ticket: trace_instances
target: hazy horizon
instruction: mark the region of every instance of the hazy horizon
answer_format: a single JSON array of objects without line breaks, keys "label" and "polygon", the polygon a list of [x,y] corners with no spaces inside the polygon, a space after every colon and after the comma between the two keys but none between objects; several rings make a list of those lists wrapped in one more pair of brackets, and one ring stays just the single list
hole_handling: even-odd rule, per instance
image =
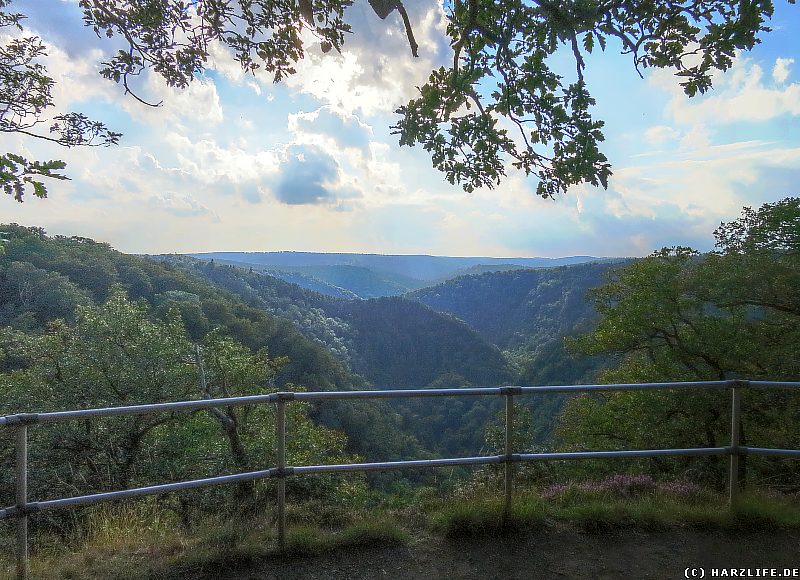
[{"label": "hazy horizon", "polygon": [[346,251],[334,251],[278,250],[211,250],[199,252],[169,252],[163,254],[176,254],[194,256],[230,253],[253,254],[282,254],[286,253],[299,254],[349,255],[381,256],[394,257],[422,257],[445,258],[490,259],[494,260],[511,259],[553,259],[578,258],[604,259],[625,258],[631,256],[596,256],[588,254],[545,256],[522,255],[514,256],[465,255],[453,255],[418,253],[407,254],[403,253],[393,253]]}]

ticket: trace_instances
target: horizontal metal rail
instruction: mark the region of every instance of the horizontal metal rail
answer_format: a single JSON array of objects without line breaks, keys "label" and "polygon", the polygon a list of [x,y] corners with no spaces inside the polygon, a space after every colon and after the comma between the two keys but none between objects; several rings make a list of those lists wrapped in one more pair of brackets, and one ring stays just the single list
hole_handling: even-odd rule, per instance
[{"label": "horizontal metal rail", "polygon": [[[513,463],[524,462],[676,456],[730,456],[729,477],[730,501],[734,501],[738,492],[738,456],[743,455],[762,455],[800,458],[800,450],[774,449],[739,446],[740,399],[742,388],[800,389],[800,382],[728,380],[675,383],[612,384],[525,387],[519,386],[483,387],[456,389],[436,389],[306,392],[279,392],[261,395],[40,413],[25,413],[0,417],[0,426],[16,427],[17,439],[16,491],[17,505],[0,510],[0,519],[14,517],[18,518],[17,547],[17,569],[19,578],[27,578],[27,519],[31,513],[75,506],[94,504],[218,485],[272,478],[278,478],[278,535],[282,545],[285,531],[285,480],[287,476],[333,473],[450,467],[464,465],[502,464],[506,466],[505,485],[506,511],[510,508],[513,480]],[[272,402],[277,403],[276,433],[278,466],[263,470],[72,497],[30,502],[27,498],[27,429],[29,425],[56,423],[92,418],[195,411],[219,407],[265,404]],[[330,465],[286,466],[284,461],[286,433],[285,420],[285,406],[288,401],[309,401],[446,397],[461,397],[466,396],[503,396],[506,403],[505,455]],[[559,393],[575,393],[644,390],[683,390],[687,389],[730,389],[732,394],[731,415],[731,445],[724,447],[673,449],[587,451],[542,453],[512,453],[514,396]]]},{"label": "horizontal metal rail", "polygon": [[[707,448],[595,451],[522,454],[483,456],[422,460],[303,466],[287,466],[284,470],[284,476],[348,472],[389,471],[403,469],[433,468],[513,462],[578,460],[672,456],[714,456],[729,455],[735,451],[730,446]],[[27,513],[84,505],[88,505],[197,488],[264,479],[281,475],[278,468],[268,469],[165,484],[51,500],[27,503],[26,508]],[[792,450],[748,447],[738,447],[739,453],[751,455],[770,455],[792,457],[800,457],[800,450]],[[22,515],[16,506],[0,509],[0,519]]]},{"label": "horizontal metal rail", "polygon": [[[88,495],[26,503],[26,509],[28,513],[82,505],[89,505],[151,495],[155,495],[187,489],[208,487],[218,485],[258,480],[278,475],[278,468],[269,469],[180,482],[170,483]],[[0,518],[4,511],[7,516],[19,515],[20,510],[16,506],[0,511]]]},{"label": "horizontal metal rail", "polygon": [[710,448],[665,449],[649,450],[629,450],[595,451],[552,453],[522,454],[516,455],[523,461],[538,461],[569,460],[596,459],[626,458],[672,456],[700,456],[729,455],[733,450],[729,447],[716,447]]},{"label": "horizontal metal rail", "polygon": [[414,460],[352,464],[305,466],[287,468],[289,475],[331,473],[335,472],[374,471],[388,471],[400,469],[409,469],[450,467],[462,465],[474,465],[500,463],[505,460],[505,456],[497,455],[495,456],[486,456],[422,460]]},{"label": "horizontal metal rail", "polygon": [[[345,399],[376,399],[434,397],[506,395],[528,395],[550,393],[576,393],[598,391],[655,390],[706,389],[723,389],[731,387],[731,381],[696,381],[698,382],[674,383],[609,384],[523,387],[518,386],[435,389],[405,389],[374,391],[339,391],[317,392],[302,392],[294,393],[293,399],[311,401]],[[800,382],[793,386],[800,387]]]},{"label": "horizontal metal rail", "polygon": [[41,423],[57,423],[83,419],[103,417],[143,415],[179,411],[193,411],[217,407],[234,406],[244,406],[268,403],[277,399],[278,393],[271,394],[224,398],[137,405],[65,411],[37,413],[25,413],[0,417],[0,425],[7,425]]},{"label": "horizontal metal rail", "polygon": [[749,385],[768,388],[800,388],[800,383],[756,381],[697,381],[678,383],[605,384],[525,387],[517,386],[438,389],[410,389],[355,391],[288,392],[247,396],[114,407],[38,413],[25,413],[0,417],[0,425],[8,425],[40,423],[56,423],[82,419],[128,415],[139,415],[178,411],[192,411],[218,407],[255,405],[282,400],[320,401],[331,400],[380,399],[435,397],[510,395],[528,395],[550,393],[575,393],[601,391],[657,390],[709,389],[726,389],[733,385],[742,386]]},{"label": "horizontal metal rail", "polygon": [[742,453],[742,454],[753,455],[761,455],[780,456],[800,458],[800,450],[776,449],[768,448],[746,447],[739,447]]}]

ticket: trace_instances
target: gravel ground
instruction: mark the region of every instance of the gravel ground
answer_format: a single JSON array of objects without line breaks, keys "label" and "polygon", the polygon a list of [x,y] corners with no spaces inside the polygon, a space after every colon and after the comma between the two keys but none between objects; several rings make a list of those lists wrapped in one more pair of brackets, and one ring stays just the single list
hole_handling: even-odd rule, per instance
[{"label": "gravel ground", "polygon": [[776,569],[777,578],[789,567],[800,579],[800,536],[797,532],[743,533],[679,529],[651,532],[625,530],[608,533],[584,533],[555,525],[545,529],[511,536],[450,540],[439,538],[415,539],[405,546],[386,548],[363,548],[336,551],[317,556],[272,559],[254,568],[213,575],[223,580],[359,579],[466,579],[470,580],[551,579],[677,579],[689,577],[715,577],[713,569],[717,569],[717,577],[738,577],[748,570],[750,577],[770,577],[763,569]]}]

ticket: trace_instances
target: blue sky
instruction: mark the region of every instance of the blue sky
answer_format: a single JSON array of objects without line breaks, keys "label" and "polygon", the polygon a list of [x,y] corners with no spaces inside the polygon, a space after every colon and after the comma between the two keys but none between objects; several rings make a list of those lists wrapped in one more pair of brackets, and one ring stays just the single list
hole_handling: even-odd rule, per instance
[{"label": "blue sky", "polygon": [[52,182],[49,200],[30,198],[21,206],[6,196],[0,202],[0,220],[45,227],[50,233],[93,237],[126,252],[266,251],[279,250],[510,256],[645,255],[665,245],[687,245],[710,250],[716,225],[737,217],[741,209],[800,193],[800,9],[778,0],[771,32],[755,50],[738,56],[733,68],[715,79],[715,89],[705,96],[687,100],[670,71],[646,71],[642,80],[614,45],[588,59],[587,80],[597,103],[595,117],[606,120],[604,150],[615,170],[608,191],[581,185],[553,202],[535,196],[536,181],[512,170],[500,188],[467,194],[444,180],[422,149],[400,148],[388,127],[397,121],[393,110],[408,101],[433,68],[452,61],[440,5],[430,0],[405,1],[414,25],[421,58],[412,60],[399,16],[380,21],[361,0],[346,13],[355,30],[339,56],[312,48],[295,76],[276,86],[269,77],[245,76],[219,46],[207,74],[184,91],[169,90],[154,74],[138,80],[138,92],[165,105],[157,109],[145,108],[98,75],[99,64],[114,48],[82,26],[80,11],[73,0],[16,0],[10,8],[27,14],[26,29],[43,37],[49,48],[46,64],[58,83],[54,94],[59,108],[84,112],[125,134],[118,148],[66,150],[19,136],[5,136],[2,149],[23,152],[35,157],[67,160],[70,182]]}]

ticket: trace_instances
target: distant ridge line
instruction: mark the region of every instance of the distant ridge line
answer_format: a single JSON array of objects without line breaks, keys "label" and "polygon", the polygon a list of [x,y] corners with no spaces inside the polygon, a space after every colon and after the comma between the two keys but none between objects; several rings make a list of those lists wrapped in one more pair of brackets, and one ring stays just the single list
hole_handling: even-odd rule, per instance
[{"label": "distant ridge line", "polygon": [[620,259],[616,257],[601,257],[585,255],[562,256],[556,257],[534,256],[502,257],[492,256],[457,256],[426,254],[396,254],[348,252],[327,252],[287,250],[261,251],[221,251],[186,253],[184,255],[201,258],[205,256],[224,255],[282,255],[305,256],[352,256],[398,258],[425,258],[463,260],[488,260],[495,261],[500,260],[504,261],[511,260],[554,260],[558,261],[565,260],[596,261]]},{"label": "distant ridge line", "polygon": [[[267,252],[209,252],[186,254],[192,257],[204,260],[213,260],[270,272],[285,278],[285,272],[299,273],[316,278],[328,283],[354,290],[347,281],[355,277],[360,278],[362,282],[370,278],[384,280],[383,289],[376,290],[378,295],[403,293],[402,289],[390,290],[387,286],[401,285],[410,290],[453,277],[478,266],[489,272],[494,267],[501,271],[511,266],[527,268],[542,268],[568,266],[591,262],[605,262],[616,258],[585,256],[575,256],[555,258],[545,257],[512,258],[506,257],[469,257],[390,254],[369,254],[334,252],[271,251]],[[346,267],[355,267],[363,270],[363,274],[341,272]]]}]

